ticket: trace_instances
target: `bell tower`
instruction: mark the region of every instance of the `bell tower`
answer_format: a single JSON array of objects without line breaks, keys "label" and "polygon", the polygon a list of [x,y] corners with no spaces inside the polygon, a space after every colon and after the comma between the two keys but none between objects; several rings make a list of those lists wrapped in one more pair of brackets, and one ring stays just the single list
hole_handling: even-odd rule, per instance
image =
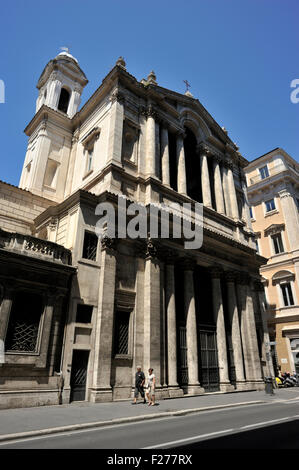
[{"label": "bell tower", "polygon": [[46,65],[37,83],[37,88],[39,92],[36,104],[36,111],[34,117],[25,129],[25,133],[29,136],[27,151],[19,186],[41,196],[59,202],[63,200],[64,191],[67,178],[67,171],[72,143],[73,131],[72,119],[77,112],[80,104],[82,92],[88,81],[76,58],[72,56],[67,48],[60,53]]},{"label": "bell tower", "polygon": [[63,48],[66,49],[60,53],[52,60],[47,64],[38,81],[37,86],[39,93],[36,104],[36,112],[40,109],[43,104],[55,110],[61,111],[71,118],[74,116],[78,109],[83,89],[88,82],[87,78],[79,66],[77,59],[70,54],[67,48]]}]

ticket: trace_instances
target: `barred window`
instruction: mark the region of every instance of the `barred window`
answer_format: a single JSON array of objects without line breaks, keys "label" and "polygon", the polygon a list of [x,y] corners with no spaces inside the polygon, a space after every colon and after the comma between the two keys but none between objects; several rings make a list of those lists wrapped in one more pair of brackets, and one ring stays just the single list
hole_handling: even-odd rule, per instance
[{"label": "barred window", "polygon": [[129,351],[129,326],[130,314],[129,312],[117,311],[115,317],[115,354],[127,355]]},{"label": "barred window", "polygon": [[6,351],[27,352],[36,352],[39,328],[41,317],[43,310],[43,300],[41,296],[31,293],[22,292],[17,294],[13,302],[11,311],[5,343],[5,347]]},{"label": "barred window", "polygon": [[86,231],[85,230],[83,248],[83,252],[82,256],[83,258],[95,261],[96,259],[97,252],[98,238],[96,234]]}]

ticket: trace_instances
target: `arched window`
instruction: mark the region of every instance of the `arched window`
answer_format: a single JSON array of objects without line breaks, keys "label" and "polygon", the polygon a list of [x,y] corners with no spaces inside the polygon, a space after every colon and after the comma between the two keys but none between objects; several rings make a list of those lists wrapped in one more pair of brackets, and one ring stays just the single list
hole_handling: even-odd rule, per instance
[{"label": "arched window", "polygon": [[61,91],[58,106],[58,110],[63,111],[61,112],[67,113],[70,97],[70,93],[64,88],[61,89]]}]

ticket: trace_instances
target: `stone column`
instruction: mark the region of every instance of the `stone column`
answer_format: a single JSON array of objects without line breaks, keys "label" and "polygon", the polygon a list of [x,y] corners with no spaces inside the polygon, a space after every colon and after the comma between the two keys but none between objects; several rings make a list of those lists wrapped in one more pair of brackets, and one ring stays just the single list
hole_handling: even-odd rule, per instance
[{"label": "stone column", "polygon": [[145,374],[151,366],[153,368],[156,379],[157,398],[161,398],[161,373],[160,369],[161,349],[161,334],[160,330],[161,326],[161,321],[160,276],[160,264],[157,255],[157,248],[149,238],[146,246],[145,259],[144,282],[144,365],[143,363]]},{"label": "stone column", "polygon": [[169,396],[172,397],[183,396],[183,391],[178,387],[177,376],[177,340],[176,317],[175,292],[174,260],[173,255],[167,255],[165,262],[166,271],[165,288],[165,301],[167,320],[167,346],[168,368],[168,384]]},{"label": "stone column", "polygon": [[225,205],[225,213],[227,216],[231,216],[232,215],[230,198],[229,191],[228,176],[227,169],[227,168],[224,163],[222,166],[222,180],[223,190]]},{"label": "stone column", "polygon": [[45,368],[48,362],[49,346],[51,332],[52,326],[53,313],[56,302],[59,297],[58,293],[56,288],[50,288],[48,292],[45,296],[45,306],[43,315],[42,330],[42,334],[40,344],[40,348],[39,355],[36,361],[35,366],[41,368]]},{"label": "stone column", "polygon": [[[288,236],[291,252],[297,251],[296,255],[299,255],[299,219],[298,210],[294,198],[295,196],[292,195],[292,190],[290,187],[286,187],[286,188],[279,192],[280,201],[285,222],[286,226],[286,231]],[[298,260],[294,265],[298,264]]]},{"label": "stone column", "polygon": [[233,174],[233,168],[232,164],[228,163],[227,170],[228,190],[230,199],[231,207],[231,214],[234,219],[238,220],[239,218],[239,213],[237,199],[235,186]]},{"label": "stone column", "polygon": [[146,172],[147,176],[156,177],[156,137],[155,116],[155,112],[151,106],[148,107],[147,114],[146,139],[146,153],[147,157],[146,164]]},{"label": "stone column", "polygon": [[6,342],[5,341],[5,340],[9,319],[11,309],[13,300],[13,285],[11,284],[6,284],[5,286],[1,286],[0,297],[1,306],[0,307],[0,341]]},{"label": "stone column", "polygon": [[110,115],[109,130],[108,139],[108,143],[107,164],[112,163],[121,166],[122,140],[123,129],[124,113],[124,97],[122,93],[117,89],[112,93],[111,99],[111,107],[109,111]]},{"label": "stone column", "polygon": [[212,204],[211,191],[209,174],[207,157],[209,153],[208,149],[202,148],[201,147],[200,154],[200,160],[201,176],[202,196],[203,200],[203,204],[204,206],[212,208]]},{"label": "stone column", "polygon": [[192,260],[185,259],[183,267],[184,271],[184,300],[186,324],[187,361],[188,367],[188,385],[187,390],[189,394],[200,394],[204,393],[204,389],[200,386],[198,374],[198,353],[197,330],[197,325],[195,304],[194,287],[193,273],[195,265]]},{"label": "stone column", "polygon": [[167,127],[164,126],[166,125],[162,125],[161,134],[161,145],[162,167],[162,183],[167,186],[170,186],[170,174],[169,155],[169,146],[168,135],[168,131]]},{"label": "stone column", "polygon": [[225,210],[224,199],[222,183],[220,169],[219,162],[221,161],[216,157],[213,158],[214,181],[214,186],[216,205],[216,211],[222,214],[225,214]]},{"label": "stone column", "polygon": [[90,399],[93,402],[112,401],[111,375],[112,347],[114,312],[115,299],[116,261],[115,239],[111,239],[104,236],[101,241],[101,246],[102,250],[101,257],[101,266],[98,301],[98,309],[95,330],[94,363],[93,376]]},{"label": "stone column", "polygon": [[255,285],[255,291],[257,296],[257,300],[259,304],[260,315],[263,329],[263,347],[267,368],[266,366],[267,376],[272,377],[274,380],[275,376],[274,369],[272,360],[270,342],[269,332],[268,330],[267,319],[266,304],[264,288],[262,282],[256,280]]},{"label": "stone column", "polygon": [[236,296],[235,291],[235,274],[232,272],[225,272],[227,287],[228,310],[230,323],[232,342],[234,362],[236,377],[236,381],[237,389],[241,390],[245,388],[245,381],[243,361],[242,348],[240,330],[238,312]]},{"label": "stone column", "polygon": [[242,189],[244,196],[244,207],[245,219],[248,229],[252,231],[252,226],[250,214],[248,198],[247,193],[246,178],[242,179]]},{"label": "stone column", "polygon": [[184,195],[187,195],[187,190],[186,173],[185,162],[184,141],[183,139],[185,134],[181,133],[177,135],[177,188],[178,192]]},{"label": "stone column", "polygon": [[253,388],[259,388],[259,384],[261,381],[261,366],[259,357],[256,331],[254,314],[253,303],[249,286],[249,276],[245,273],[238,273],[237,280],[237,292],[239,300],[240,324],[243,348],[244,361],[246,377],[246,381],[248,382],[248,387]]},{"label": "stone column", "polygon": [[212,267],[210,270],[212,281],[213,308],[214,318],[216,326],[218,361],[219,370],[220,388],[221,391],[230,391],[234,390],[234,386],[230,384],[228,366],[227,353],[226,334],[226,330],[224,316],[223,304],[220,280],[221,274],[222,272],[220,268],[216,267]]}]

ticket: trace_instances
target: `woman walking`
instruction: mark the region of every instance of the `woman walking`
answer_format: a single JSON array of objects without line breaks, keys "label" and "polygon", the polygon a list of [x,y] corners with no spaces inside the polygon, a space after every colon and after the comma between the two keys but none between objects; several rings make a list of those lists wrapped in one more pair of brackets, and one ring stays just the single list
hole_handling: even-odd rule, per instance
[{"label": "woman walking", "polygon": [[155,385],[156,381],[155,376],[153,373],[153,369],[151,368],[150,367],[148,371],[147,384],[147,390],[146,394],[149,401],[148,406],[154,406],[155,404]]}]

